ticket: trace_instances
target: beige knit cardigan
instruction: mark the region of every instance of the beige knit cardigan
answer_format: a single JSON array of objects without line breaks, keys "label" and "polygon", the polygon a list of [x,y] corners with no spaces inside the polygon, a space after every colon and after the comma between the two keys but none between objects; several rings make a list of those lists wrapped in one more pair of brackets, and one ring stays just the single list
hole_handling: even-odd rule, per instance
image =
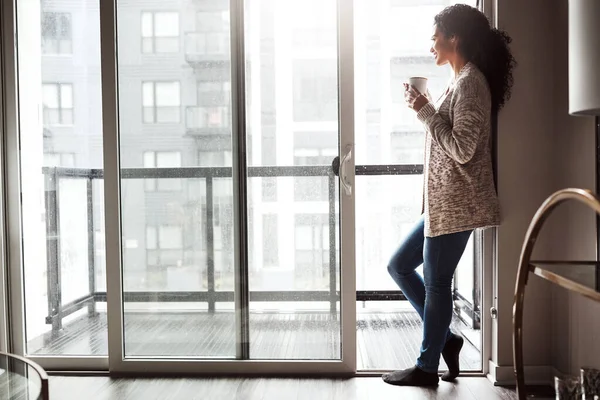
[{"label": "beige knit cardigan", "polygon": [[426,141],[424,175],[423,211],[425,215],[425,236],[433,237],[462,231],[500,225],[499,203],[494,183],[491,150],[491,97],[489,87],[483,74],[474,64],[468,63],[460,72],[445,94],[438,102],[437,108],[431,103],[427,104],[416,114],[426,129]]}]

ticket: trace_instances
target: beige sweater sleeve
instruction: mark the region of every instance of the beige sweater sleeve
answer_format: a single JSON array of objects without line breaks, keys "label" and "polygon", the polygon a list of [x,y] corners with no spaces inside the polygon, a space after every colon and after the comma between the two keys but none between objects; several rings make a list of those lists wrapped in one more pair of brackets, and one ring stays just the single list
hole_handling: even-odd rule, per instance
[{"label": "beige sweater sleeve", "polygon": [[464,164],[470,161],[474,154],[478,145],[485,119],[486,104],[489,108],[489,95],[484,86],[479,80],[467,77],[458,81],[453,94],[453,121],[452,125],[441,117],[431,102],[427,104],[417,114],[418,118],[422,121],[435,143],[440,146],[447,155],[459,163]]}]

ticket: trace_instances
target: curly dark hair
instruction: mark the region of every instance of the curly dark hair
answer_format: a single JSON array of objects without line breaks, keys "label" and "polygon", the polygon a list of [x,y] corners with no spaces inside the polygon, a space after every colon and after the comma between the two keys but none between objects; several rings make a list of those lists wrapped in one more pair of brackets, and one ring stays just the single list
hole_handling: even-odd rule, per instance
[{"label": "curly dark hair", "polygon": [[491,27],[489,22],[485,15],[476,8],[463,4],[456,4],[446,8],[436,15],[435,23],[439,31],[447,38],[454,37],[458,39],[458,51],[466,60],[471,62],[479,68],[486,78],[490,89],[492,100],[492,111],[499,111],[510,97],[513,83],[513,69],[517,65],[509,47],[512,40],[506,32]]}]

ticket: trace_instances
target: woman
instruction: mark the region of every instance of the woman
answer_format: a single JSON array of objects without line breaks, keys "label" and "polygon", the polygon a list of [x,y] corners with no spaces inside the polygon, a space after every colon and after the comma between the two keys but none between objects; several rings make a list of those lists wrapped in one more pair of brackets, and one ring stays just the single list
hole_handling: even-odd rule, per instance
[{"label": "woman", "polygon": [[[473,229],[496,226],[500,223],[499,206],[494,183],[491,149],[491,116],[501,109],[510,96],[513,69],[516,64],[508,46],[511,40],[506,33],[491,28],[486,17],[475,8],[461,4],[448,7],[436,16],[431,51],[438,66],[449,65],[454,76],[445,92],[434,105],[426,95],[420,93],[413,87],[405,84],[405,98],[409,106],[415,110],[426,131],[423,209],[423,215],[389,262],[388,271],[423,320],[423,339],[419,357],[414,367],[384,375],[383,380],[389,384],[412,386],[434,386],[438,384],[438,367],[441,353],[449,369],[441,378],[446,381],[453,381],[459,375],[459,355],[464,339],[449,330],[453,306],[451,286],[453,276]],[[423,278],[415,272],[416,268],[423,263]]]}]

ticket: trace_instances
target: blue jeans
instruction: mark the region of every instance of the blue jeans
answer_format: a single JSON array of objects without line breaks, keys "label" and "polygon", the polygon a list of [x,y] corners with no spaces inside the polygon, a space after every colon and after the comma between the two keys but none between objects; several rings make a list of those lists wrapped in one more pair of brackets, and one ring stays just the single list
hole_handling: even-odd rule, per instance
[{"label": "blue jeans", "polygon": [[[433,237],[424,237],[424,220],[422,216],[408,236],[392,257],[388,266],[388,271],[420,316],[423,321],[423,339],[419,357],[415,365],[426,372],[437,373],[441,353],[447,340],[451,334],[449,328],[452,317],[453,303],[451,286],[454,273],[470,237],[472,230]],[[415,270],[423,263],[423,279]]]}]

